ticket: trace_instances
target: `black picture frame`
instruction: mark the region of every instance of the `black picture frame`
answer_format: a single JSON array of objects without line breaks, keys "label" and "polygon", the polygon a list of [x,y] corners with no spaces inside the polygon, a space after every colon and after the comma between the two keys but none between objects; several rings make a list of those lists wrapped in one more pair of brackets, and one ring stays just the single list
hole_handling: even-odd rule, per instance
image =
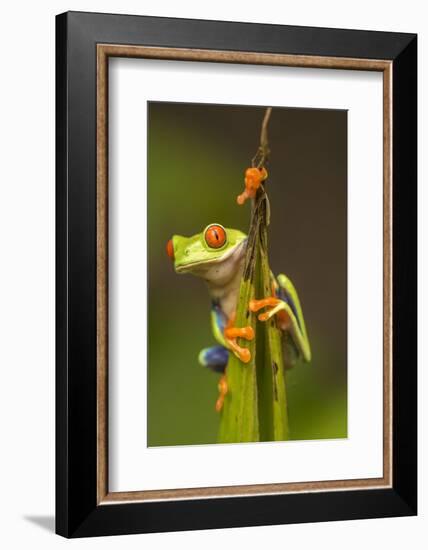
[{"label": "black picture frame", "polygon": [[[69,12],[56,17],[56,369],[56,533],[66,537],[75,537],[326,521],[416,515],[417,509],[417,137],[417,35],[411,34],[210,21],[73,12]],[[97,504],[97,392],[96,237],[97,110],[96,99],[97,66],[96,47],[100,43],[159,47],[337,57],[392,61],[392,281],[392,324],[393,480],[390,488],[326,491],[236,497]]]}]

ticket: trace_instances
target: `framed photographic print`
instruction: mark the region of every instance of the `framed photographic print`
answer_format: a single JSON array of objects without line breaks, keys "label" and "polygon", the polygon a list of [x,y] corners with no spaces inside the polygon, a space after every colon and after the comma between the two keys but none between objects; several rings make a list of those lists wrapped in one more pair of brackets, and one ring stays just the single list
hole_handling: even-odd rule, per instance
[{"label": "framed photographic print", "polygon": [[416,35],[408,34],[69,12],[56,17],[57,227],[56,517],[58,534],[71,537],[414,515],[417,509],[416,436]]}]

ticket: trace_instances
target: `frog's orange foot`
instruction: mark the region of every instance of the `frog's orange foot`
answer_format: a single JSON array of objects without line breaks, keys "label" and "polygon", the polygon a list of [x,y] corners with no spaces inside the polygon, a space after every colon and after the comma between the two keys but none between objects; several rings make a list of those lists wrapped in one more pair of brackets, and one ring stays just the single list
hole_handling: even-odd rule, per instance
[{"label": "frog's orange foot", "polygon": [[240,205],[244,204],[247,199],[255,197],[257,190],[260,186],[262,182],[267,179],[268,175],[267,171],[264,167],[260,168],[253,167],[246,169],[245,176],[245,188],[244,192],[237,197],[237,203]]},{"label": "frog's orange foot", "polygon": [[258,315],[258,319],[261,321],[266,321],[278,313],[278,320],[281,328],[285,328],[289,321],[287,313],[284,308],[284,302],[274,296],[258,300],[254,299],[250,301],[249,306],[250,311],[256,312],[263,308],[268,308],[267,311]]},{"label": "frog's orange foot", "polygon": [[269,315],[274,308],[282,301],[275,297],[269,297],[267,298],[257,300],[255,299],[250,300],[249,304],[249,308],[251,312],[256,312],[263,308],[267,307],[272,308],[268,312],[260,314],[258,317],[260,321],[266,321],[269,317]]},{"label": "frog's orange foot", "polygon": [[229,319],[223,333],[228,347],[243,363],[248,363],[251,359],[251,352],[247,349],[242,347],[237,344],[236,339],[241,338],[250,341],[254,339],[254,329],[250,326],[239,328],[234,326],[235,316],[236,318],[236,311]]},{"label": "frog's orange foot", "polygon": [[227,382],[226,375],[222,375],[219,381],[218,386],[219,396],[216,402],[215,409],[218,413],[222,410],[224,402],[225,396],[227,395],[228,391],[228,387]]},{"label": "frog's orange foot", "polygon": [[234,339],[240,337],[250,341],[254,339],[254,329],[250,326],[241,328],[235,327],[226,327],[224,330],[224,335],[226,339]]},{"label": "frog's orange foot", "polygon": [[224,329],[224,336],[229,347],[233,352],[242,362],[247,363],[251,360],[251,354],[249,350],[238,345],[235,339],[239,337],[250,341],[254,339],[254,329],[250,326],[240,328],[236,327],[231,327],[229,326]]}]

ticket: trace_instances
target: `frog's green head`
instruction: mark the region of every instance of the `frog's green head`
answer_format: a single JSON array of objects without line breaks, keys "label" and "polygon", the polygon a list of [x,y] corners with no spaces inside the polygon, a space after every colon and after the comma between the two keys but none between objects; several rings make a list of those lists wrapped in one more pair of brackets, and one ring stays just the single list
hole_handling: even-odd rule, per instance
[{"label": "frog's green head", "polygon": [[226,228],[216,223],[207,226],[201,233],[188,237],[174,235],[167,245],[167,253],[174,262],[174,267],[177,273],[190,273],[204,278],[208,281],[220,282],[231,277],[241,264],[245,253],[246,235],[237,229]]}]

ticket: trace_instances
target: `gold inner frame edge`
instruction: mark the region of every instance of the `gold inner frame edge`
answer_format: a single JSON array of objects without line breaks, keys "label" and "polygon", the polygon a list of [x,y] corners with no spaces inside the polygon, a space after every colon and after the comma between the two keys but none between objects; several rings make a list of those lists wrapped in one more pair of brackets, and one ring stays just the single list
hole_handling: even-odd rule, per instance
[{"label": "gold inner frame edge", "polygon": [[[149,501],[217,498],[288,493],[387,488],[392,486],[392,415],[393,411],[392,394],[392,129],[392,75],[393,65],[392,61],[333,57],[177,48],[134,46],[115,44],[97,44],[97,94],[96,98],[97,120],[97,173],[96,180],[97,212],[96,216],[97,230],[97,392],[97,505]],[[109,57],[127,57],[153,59],[269,65],[296,67],[377,71],[383,73],[383,477],[379,478],[283,483],[159,490],[143,490],[124,492],[109,492],[108,485],[108,61]]]}]

